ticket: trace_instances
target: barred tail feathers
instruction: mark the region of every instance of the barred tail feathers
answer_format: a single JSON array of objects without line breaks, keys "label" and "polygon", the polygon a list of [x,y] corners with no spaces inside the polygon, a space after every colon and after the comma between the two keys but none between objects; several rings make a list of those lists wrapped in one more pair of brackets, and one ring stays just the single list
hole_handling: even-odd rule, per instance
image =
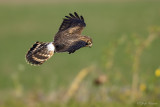
[{"label": "barred tail feathers", "polygon": [[52,56],[53,56],[55,49],[53,42],[37,42],[34,44],[33,45],[29,50],[26,55],[26,58],[27,62],[33,65],[40,65],[44,63],[46,61]]}]

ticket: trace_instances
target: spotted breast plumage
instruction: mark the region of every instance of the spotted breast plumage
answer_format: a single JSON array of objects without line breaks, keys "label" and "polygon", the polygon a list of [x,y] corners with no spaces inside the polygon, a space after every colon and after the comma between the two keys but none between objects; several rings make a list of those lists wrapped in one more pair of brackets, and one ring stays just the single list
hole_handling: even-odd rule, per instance
[{"label": "spotted breast plumage", "polygon": [[64,16],[67,18],[64,18],[62,23],[59,29],[54,38],[54,41],[52,42],[36,42],[29,50],[26,55],[26,61],[33,65],[40,65],[44,63],[46,61],[55,53],[64,52],[68,52],[69,54],[73,53],[77,50],[83,47],[91,47],[92,45],[92,39],[88,36],[81,35],[81,33],[83,29],[86,25],[84,21],[84,20],[83,16],[79,16],[75,11],[74,14],[69,13],[69,16]]}]

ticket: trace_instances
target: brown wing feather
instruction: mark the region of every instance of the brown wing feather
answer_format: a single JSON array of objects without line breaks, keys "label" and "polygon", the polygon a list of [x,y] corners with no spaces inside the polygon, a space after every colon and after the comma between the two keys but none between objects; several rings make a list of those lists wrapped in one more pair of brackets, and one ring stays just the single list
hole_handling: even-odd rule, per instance
[{"label": "brown wing feather", "polygon": [[83,29],[86,25],[84,21],[84,20],[83,16],[79,16],[75,11],[74,14],[74,15],[70,13],[68,14],[71,16],[64,16],[67,18],[64,18],[62,23],[60,27],[58,32],[66,31],[68,33],[73,34],[74,33],[81,34],[81,33]]},{"label": "brown wing feather", "polygon": [[81,40],[77,41],[76,41],[71,44],[67,50],[67,51],[70,53],[68,54],[73,53],[77,50],[81,48],[86,46],[87,43],[85,41]]}]

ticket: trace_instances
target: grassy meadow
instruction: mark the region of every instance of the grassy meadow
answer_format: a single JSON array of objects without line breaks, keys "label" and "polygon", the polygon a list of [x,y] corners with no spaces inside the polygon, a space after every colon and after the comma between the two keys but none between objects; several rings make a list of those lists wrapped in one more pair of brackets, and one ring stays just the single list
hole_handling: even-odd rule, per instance
[{"label": "grassy meadow", "polygon": [[[93,2],[89,1],[76,2],[72,1],[68,2],[35,3],[1,3],[0,6],[0,57],[0,107],[60,107],[111,107],[120,107],[125,105],[126,107],[153,106],[160,106],[160,1],[156,0],[144,1],[131,1],[127,0],[123,1],[101,1]],[[77,51],[73,54],[63,53],[57,53],[50,59],[41,66],[32,66],[26,63],[25,59],[25,55],[34,42],[38,41],[51,42],[58,29],[63,19],[68,13],[72,13],[77,12],[84,17],[86,23],[86,27],[83,32],[83,35],[87,35],[93,38],[93,44],[92,48],[83,48]]]}]

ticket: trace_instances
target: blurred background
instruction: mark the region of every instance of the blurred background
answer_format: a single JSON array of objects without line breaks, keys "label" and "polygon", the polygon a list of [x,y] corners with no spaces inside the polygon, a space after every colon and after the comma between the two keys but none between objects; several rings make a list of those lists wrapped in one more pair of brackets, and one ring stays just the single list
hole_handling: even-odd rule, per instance
[{"label": "blurred background", "polygon": [[[91,107],[103,107],[107,106],[111,107],[132,106],[140,106],[144,105],[149,106],[160,106],[160,0],[76,0],[0,0],[0,70],[0,107],[47,107],[51,106],[64,107]],[[87,25],[82,34],[92,37],[93,41],[93,45],[92,48],[83,48],[77,51],[73,54],[62,53],[56,54],[41,66],[32,66],[26,63],[25,59],[25,55],[35,41],[49,42],[53,40],[53,38],[62,22],[62,20],[67,14],[75,12],[83,16]]]}]

